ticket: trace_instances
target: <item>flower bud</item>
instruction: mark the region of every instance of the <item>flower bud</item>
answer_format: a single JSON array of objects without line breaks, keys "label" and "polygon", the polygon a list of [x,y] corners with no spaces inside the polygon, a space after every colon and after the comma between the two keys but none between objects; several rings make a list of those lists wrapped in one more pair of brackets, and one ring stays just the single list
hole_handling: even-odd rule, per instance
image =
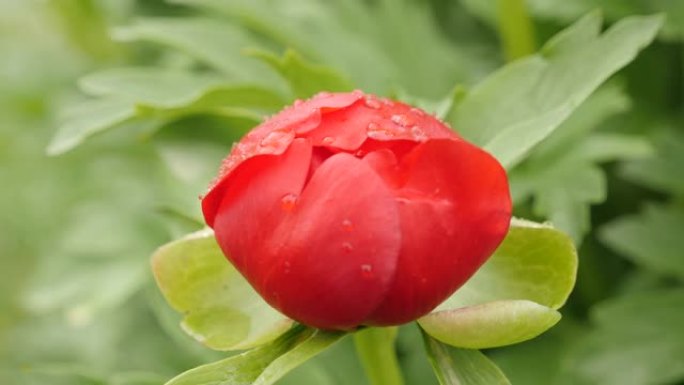
[{"label": "flower bud", "polygon": [[505,170],[491,155],[462,139],[441,121],[417,108],[356,91],[351,93],[322,93],[308,100],[297,102],[255,128],[238,143],[224,161],[219,176],[201,203],[206,222],[214,229],[218,243],[227,257],[269,304],[296,321],[323,329],[349,330],[362,325],[399,325],[427,314],[467,281],[495,250],[507,232],[511,214],[511,202]]}]

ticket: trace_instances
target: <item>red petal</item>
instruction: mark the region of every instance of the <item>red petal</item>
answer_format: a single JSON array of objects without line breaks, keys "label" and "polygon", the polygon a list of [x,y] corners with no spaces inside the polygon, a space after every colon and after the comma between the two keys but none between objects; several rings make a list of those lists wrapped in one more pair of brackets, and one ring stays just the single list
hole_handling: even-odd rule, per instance
[{"label": "red petal", "polygon": [[297,320],[308,325],[325,329],[349,329],[357,326],[374,310],[385,295],[394,274],[400,244],[399,217],[395,200],[379,176],[364,162],[346,153],[340,153],[329,158],[316,170],[291,214],[269,239],[268,256],[260,255],[253,258],[278,259],[271,272],[259,286],[262,295],[275,307]]},{"label": "red petal", "polygon": [[[380,325],[397,324],[410,321],[427,313],[449,296],[469,278],[487,259],[503,239],[508,229],[511,212],[511,203],[505,172],[497,161],[487,153],[462,140],[431,140],[419,145],[404,158],[398,168],[382,165],[373,166],[379,172],[397,172],[387,180],[401,179],[403,186],[395,191],[397,198],[401,220],[402,244],[394,282],[382,304],[367,320],[368,324]],[[375,157],[376,162],[384,160],[391,163],[391,157]]]},{"label": "red petal", "polygon": [[[230,184],[225,187],[219,196],[209,195],[202,203],[207,222],[214,227],[217,240],[223,251],[249,281],[263,275],[263,270],[270,266],[271,261],[254,258],[265,245],[272,232],[282,221],[286,212],[282,211],[283,199],[299,195],[304,185],[309,168],[311,156],[311,146],[305,139],[296,139],[282,156],[265,155],[252,158],[244,162],[231,176]],[[214,207],[220,199],[220,207],[214,215]]]}]

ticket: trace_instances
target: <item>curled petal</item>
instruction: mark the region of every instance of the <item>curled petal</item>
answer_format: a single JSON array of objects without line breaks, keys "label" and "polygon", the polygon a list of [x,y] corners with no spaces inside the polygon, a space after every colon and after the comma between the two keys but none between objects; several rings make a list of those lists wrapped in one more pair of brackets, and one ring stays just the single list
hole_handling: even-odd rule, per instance
[{"label": "curled petal", "polygon": [[282,156],[267,155],[255,157],[241,164],[231,176],[231,183],[220,190],[215,190],[203,200],[203,210],[207,223],[214,228],[219,245],[238,270],[250,280],[260,275],[260,269],[269,265],[272,261],[250,257],[263,248],[271,233],[283,220],[285,213],[281,207],[288,204],[288,197],[298,196],[301,192],[308,173],[312,150],[310,144],[305,139],[297,139]]}]

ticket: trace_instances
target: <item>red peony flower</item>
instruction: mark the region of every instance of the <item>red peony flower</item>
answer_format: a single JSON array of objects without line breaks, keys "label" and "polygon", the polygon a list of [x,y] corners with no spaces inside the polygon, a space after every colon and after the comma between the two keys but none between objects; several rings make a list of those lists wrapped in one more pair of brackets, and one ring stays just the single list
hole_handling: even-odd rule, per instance
[{"label": "red peony flower", "polygon": [[214,229],[218,243],[227,257],[269,304],[294,320],[317,328],[347,330],[363,325],[398,325],[427,314],[468,280],[495,250],[507,232],[511,213],[511,203],[505,171],[492,156],[464,140],[436,118],[408,105],[355,91],[351,93],[321,93],[309,100],[297,102],[255,128],[238,143],[224,162],[218,178],[202,201],[206,223]]}]

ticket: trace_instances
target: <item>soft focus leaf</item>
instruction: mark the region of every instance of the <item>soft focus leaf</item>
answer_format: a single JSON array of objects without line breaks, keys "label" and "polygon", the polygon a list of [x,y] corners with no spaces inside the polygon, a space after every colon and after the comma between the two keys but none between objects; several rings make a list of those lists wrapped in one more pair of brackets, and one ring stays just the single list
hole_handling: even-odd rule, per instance
[{"label": "soft focus leaf", "polygon": [[255,40],[245,31],[231,24],[207,18],[144,18],[129,26],[120,27],[116,30],[114,36],[120,40],[127,41],[138,41],[142,40],[167,45],[186,53],[222,72],[229,79],[254,82],[275,87],[279,84],[277,77],[262,63],[241,53],[243,49],[256,46]]},{"label": "soft focus leaf", "polygon": [[428,335],[423,333],[425,347],[435,372],[441,385],[511,385],[508,380],[498,367],[483,354],[477,350],[455,348],[445,345]]},{"label": "soft focus leaf", "polygon": [[47,149],[47,153],[51,155],[56,155],[67,151],[75,147],[81,143],[87,138],[112,126],[123,123],[135,115],[135,110],[134,104],[127,100],[112,97],[89,101],[82,104],[68,113],[63,123],[59,126],[55,135]]},{"label": "soft focus leaf", "polygon": [[528,300],[552,309],[558,309],[564,304],[574,285],[577,267],[577,254],[572,242],[568,236],[548,225],[513,218],[508,234],[503,242],[481,269],[462,287],[453,295],[438,307],[437,310],[446,310],[504,300]]},{"label": "soft focus leaf", "polygon": [[458,347],[472,349],[482,349],[508,345],[518,343],[536,337],[557,323],[560,319],[560,313],[554,310],[527,300],[507,300],[490,302],[480,305],[475,305],[462,308],[434,312],[417,320],[427,334],[444,343]]},{"label": "soft focus leaf", "polygon": [[301,98],[308,98],[321,91],[333,92],[338,91],[349,91],[353,88],[348,80],[331,68],[313,64],[306,61],[297,53],[292,50],[287,50],[282,58],[265,51],[253,51],[252,55],[263,60],[265,62],[270,65],[288,81],[296,97]]},{"label": "soft focus leaf", "polygon": [[606,118],[625,111],[631,104],[621,89],[610,84],[601,88],[584,102],[575,113],[533,151],[528,159],[509,173],[512,193],[515,202],[523,202],[528,199],[533,199],[533,210],[536,215],[549,219],[555,226],[571,235],[577,245],[590,227],[590,205],[600,203],[606,199],[606,180],[605,173],[599,166],[598,162],[603,162],[644,157],[652,153],[652,148],[646,140],[638,136],[616,133],[592,133]]},{"label": "soft focus leaf", "polygon": [[625,177],[631,180],[657,190],[662,190],[678,196],[684,196],[684,163],[684,135],[681,130],[677,131],[672,129],[664,132],[659,132],[654,140],[657,152],[655,156],[645,159],[625,162],[621,170]]},{"label": "soft focus leaf", "polygon": [[551,39],[538,54],[512,63],[496,72],[474,88],[456,104],[447,118],[448,122],[467,139],[487,149],[506,166],[510,167],[520,161],[529,150],[552,132],[608,77],[634,59],[638,51],[650,43],[662,22],[662,17],[656,16],[626,18],[610,28],[604,33],[600,34],[601,18],[598,13],[591,13]]},{"label": "soft focus leaf", "polygon": [[684,227],[684,209],[674,205],[657,205],[653,204],[646,207],[638,214],[620,217],[601,228],[600,237],[606,244],[640,266],[663,275],[684,278]]},{"label": "soft focus leaf", "polygon": [[645,14],[657,12],[662,12],[666,14],[665,23],[660,34],[662,38],[673,39],[684,39],[684,3],[676,0],[652,0],[648,1],[634,0],[604,0],[599,3],[589,0],[572,0],[560,2],[548,0],[529,0],[528,4],[532,12],[541,17],[567,22],[571,21],[585,13],[599,7],[606,17],[613,20],[635,14]]},{"label": "soft focus leaf", "polygon": [[345,335],[344,333],[326,332],[299,326],[294,328],[271,343],[227,359],[192,369],[167,382],[166,385],[265,385],[272,384],[288,372],[308,359],[325,349]]},{"label": "soft focus leaf", "polygon": [[591,384],[615,385],[668,384],[675,383],[684,377],[684,368],[681,364],[684,360],[684,314],[681,310],[684,306],[684,291],[680,288],[634,294],[606,302],[596,307],[591,314],[597,328],[583,338],[566,363],[573,372]]},{"label": "soft focus leaf", "polygon": [[209,230],[203,230],[161,247],[153,256],[153,267],[155,278],[168,302],[177,310],[184,313],[183,327],[188,333],[209,347],[219,350],[244,349],[265,343],[275,338],[291,327],[292,322],[266,304],[233,266],[227,261],[216,243],[213,233]]}]

